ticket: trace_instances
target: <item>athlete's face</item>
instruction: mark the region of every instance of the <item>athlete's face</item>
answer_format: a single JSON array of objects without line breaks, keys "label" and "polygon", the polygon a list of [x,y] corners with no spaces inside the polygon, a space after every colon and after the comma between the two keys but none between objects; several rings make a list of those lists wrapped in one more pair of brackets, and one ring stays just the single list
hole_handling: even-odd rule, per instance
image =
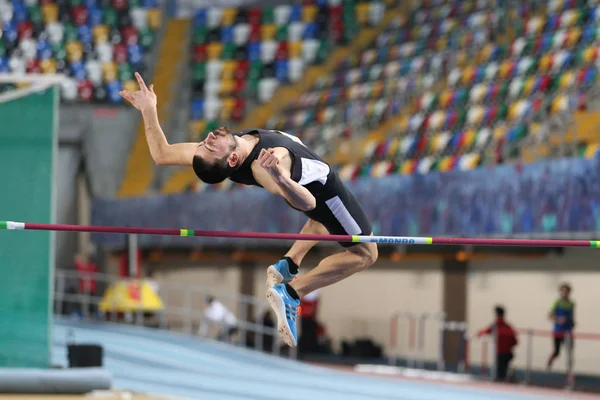
[{"label": "athlete's face", "polygon": [[212,164],[220,160],[225,160],[229,163],[233,152],[234,152],[236,145],[235,140],[231,134],[223,130],[218,129],[212,132],[209,132],[205,140],[200,143],[196,151],[196,155],[201,157],[207,164]]}]

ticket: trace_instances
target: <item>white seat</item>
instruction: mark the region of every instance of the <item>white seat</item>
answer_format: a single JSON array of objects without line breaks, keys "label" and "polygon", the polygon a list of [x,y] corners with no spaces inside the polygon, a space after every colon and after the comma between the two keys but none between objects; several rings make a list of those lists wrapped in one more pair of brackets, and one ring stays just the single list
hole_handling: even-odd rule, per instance
[{"label": "white seat", "polygon": [[53,22],[55,23],[48,24],[46,27],[46,32],[47,32],[49,36],[49,40],[54,43],[58,43],[62,42],[64,35],[64,26],[57,22]]},{"label": "white seat", "polygon": [[268,40],[270,41],[266,41],[262,42],[261,49],[261,61],[264,63],[270,63],[274,61],[277,49],[277,42],[272,40]]},{"label": "white seat", "polygon": [[371,25],[376,25],[383,19],[385,12],[385,5],[381,2],[377,2],[379,3],[370,3],[369,6],[369,16],[368,20]]},{"label": "white seat", "polygon": [[25,39],[21,40],[19,44],[19,48],[22,50],[24,59],[27,61],[35,60],[37,57],[37,45],[36,41],[30,38],[29,39]]},{"label": "white seat", "polygon": [[88,75],[88,79],[96,86],[102,84],[102,66],[97,60],[91,59],[86,62],[86,70]]},{"label": "white seat", "polygon": [[148,25],[147,10],[144,8],[139,7],[135,7],[130,10],[130,16],[132,20],[133,25],[139,30],[145,29]]},{"label": "white seat", "polygon": [[304,70],[304,64],[303,60],[299,58],[294,58],[296,59],[291,59],[289,60],[288,69],[288,79],[292,82],[296,82],[300,79],[302,78]]},{"label": "white seat", "polygon": [[207,120],[213,120],[218,118],[222,107],[222,103],[221,100],[215,97],[211,97],[206,99],[205,104],[204,115]]},{"label": "white seat", "polygon": [[234,26],[233,36],[234,36],[233,40],[237,47],[245,44],[249,41],[250,28],[249,24],[241,23]]},{"label": "white seat", "polygon": [[268,101],[273,97],[274,93],[278,86],[278,80],[275,78],[264,78],[259,81],[258,94],[259,100],[262,104]]},{"label": "white seat", "polygon": [[108,42],[106,43],[98,44],[96,47],[96,51],[100,62],[103,63],[111,62],[113,58],[113,48],[112,43]]},{"label": "white seat", "polygon": [[291,12],[291,6],[289,5],[279,5],[274,8],[274,21],[275,25],[280,26],[285,25],[288,23]]},{"label": "white seat", "polygon": [[209,29],[215,28],[219,26],[221,22],[222,19],[223,9],[218,7],[210,7],[212,8],[208,9],[207,16],[207,25]]},{"label": "white seat", "polygon": [[303,40],[302,48],[302,52],[303,58],[308,65],[314,63],[319,46],[318,40],[314,39],[309,39],[304,41]]},{"label": "white seat", "polygon": [[61,83],[61,94],[62,98],[66,100],[73,101],[77,99],[78,92],[77,91],[77,83],[74,79],[70,78],[65,78]]},{"label": "white seat", "polygon": [[222,70],[223,68],[223,62],[219,60],[212,60],[206,63],[206,81],[209,82],[213,81],[217,81],[220,79]]},{"label": "white seat", "polygon": [[302,36],[304,32],[305,28],[305,24],[301,22],[292,22],[288,27],[288,41],[291,42],[298,42],[302,40]]}]

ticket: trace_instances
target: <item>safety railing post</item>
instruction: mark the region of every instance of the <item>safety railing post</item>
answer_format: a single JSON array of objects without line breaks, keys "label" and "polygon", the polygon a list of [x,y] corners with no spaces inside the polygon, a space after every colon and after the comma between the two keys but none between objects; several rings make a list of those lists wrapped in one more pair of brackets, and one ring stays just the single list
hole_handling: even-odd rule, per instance
[{"label": "safety railing post", "polygon": [[526,351],[527,356],[525,373],[525,377],[524,381],[526,385],[529,385],[531,381],[531,375],[533,360],[533,330],[529,329],[527,332],[527,340]]},{"label": "safety railing post", "polygon": [[184,310],[183,314],[184,322],[183,324],[184,332],[191,335],[193,334],[192,330],[191,311],[192,313],[191,300],[191,294],[189,289],[186,289],[184,293]]},{"label": "safety railing post", "polygon": [[437,368],[439,372],[445,370],[445,357],[444,353],[445,347],[445,335],[446,317],[444,313],[440,319],[439,334],[439,344],[438,353]]}]

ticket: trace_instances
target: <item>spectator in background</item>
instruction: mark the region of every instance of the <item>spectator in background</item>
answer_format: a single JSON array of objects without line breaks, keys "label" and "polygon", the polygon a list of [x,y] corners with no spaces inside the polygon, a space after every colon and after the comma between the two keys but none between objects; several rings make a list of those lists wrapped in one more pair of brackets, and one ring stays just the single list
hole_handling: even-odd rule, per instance
[{"label": "spectator in background", "polygon": [[573,341],[572,332],[575,326],[574,317],[574,313],[575,303],[570,299],[571,289],[570,284],[564,283],[559,286],[560,297],[554,303],[549,314],[549,319],[554,321],[553,338],[554,350],[548,361],[548,369],[550,369],[554,361],[560,354],[560,348],[566,338],[566,348],[568,359],[568,373],[570,376],[572,365],[572,359]]},{"label": "spectator in background", "polygon": [[491,326],[486,329],[482,330],[478,333],[478,337],[485,335],[495,334],[497,340],[496,347],[496,381],[503,381],[507,380],[507,374],[510,363],[514,356],[513,353],[513,349],[518,343],[518,341],[514,330],[511,325],[505,321],[505,309],[501,306],[495,306],[495,312],[496,320]]},{"label": "spectator in background", "polygon": [[211,326],[216,326],[218,330],[217,339],[221,341],[225,340],[230,341],[232,337],[237,331],[237,320],[233,313],[229,310],[219,301],[212,296],[206,296],[206,307],[204,311],[204,317],[199,329],[199,335],[204,337],[208,336],[208,333]]}]

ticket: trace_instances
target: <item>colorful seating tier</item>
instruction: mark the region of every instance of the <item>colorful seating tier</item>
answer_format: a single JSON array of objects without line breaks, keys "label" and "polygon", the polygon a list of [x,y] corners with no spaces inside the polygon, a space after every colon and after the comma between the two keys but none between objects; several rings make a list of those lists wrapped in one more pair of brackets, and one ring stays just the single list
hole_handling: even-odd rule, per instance
[{"label": "colorful seating tier", "polygon": [[156,0],[0,0],[0,73],[63,73],[69,77],[62,87],[62,97],[64,101],[99,102],[118,103],[122,101],[118,93],[123,88],[137,88],[133,75],[134,70],[143,70],[144,56],[153,45],[156,30],[160,27],[162,15]]},{"label": "colorful seating tier", "polygon": [[[335,147],[337,138],[354,138],[377,127],[403,110],[414,96],[432,89],[440,75],[444,75],[454,55],[450,51],[438,52],[438,49],[453,49],[459,52],[468,47],[482,48],[487,42],[490,30],[496,25],[501,13],[489,10],[489,4],[482,2],[468,6],[455,0],[441,13],[431,10],[417,9],[407,17],[395,19],[385,31],[361,54],[351,56],[340,64],[332,75],[320,78],[313,88],[287,105],[283,112],[272,117],[267,124],[271,128],[292,132],[322,155],[331,154]],[[444,19],[444,15],[452,15],[452,24]],[[469,30],[459,29],[466,24],[470,26]]]},{"label": "colorful seating tier", "polygon": [[191,110],[191,127],[193,135],[197,136],[213,129],[220,124],[231,121],[238,122],[242,120],[250,103],[264,103],[270,100],[279,85],[297,82],[303,75],[305,69],[311,65],[323,62],[335,46],[348,43],[358,35],[361,27],[376,25],[383,17],[387,5],[382,1],[326,0],[304,0],[301,5],[282,5],[270,8],[212,8],[200,10],[196,13],[193,24],[192,51],[192,69],[193,91]]},{"label": "colorful seating tier", "polygon": [[[434,0],[422,3],[406,17],[395,20],[366,50],[343,61],[331,75],[320,78],[314,87],[291,101],[282,112],[270,118],[268,127],[292,132],[326,158],[347,143],[360,143],[361,161],[339,165],[339,172],[343,179],[353,179],[362,176],[377,176],[471,169],[489,163],[497,163],[520,155],[519,143],[528,137],[542,142],[556,126],[549,123],[565,123],[576,110],[586,110],[598,78],[600,43],[600,6],[597,1],[571,0],[552,0],[545,4],[545,16],[524,4],[509,4],[518,8],[498,7],[505,2],[483,1]],[[574,155],[593,157],[599,154],[598,142],[576,142]],[[384,138],[362,141],[364,134],[378,131],[388,120],[393,123]]]}]

